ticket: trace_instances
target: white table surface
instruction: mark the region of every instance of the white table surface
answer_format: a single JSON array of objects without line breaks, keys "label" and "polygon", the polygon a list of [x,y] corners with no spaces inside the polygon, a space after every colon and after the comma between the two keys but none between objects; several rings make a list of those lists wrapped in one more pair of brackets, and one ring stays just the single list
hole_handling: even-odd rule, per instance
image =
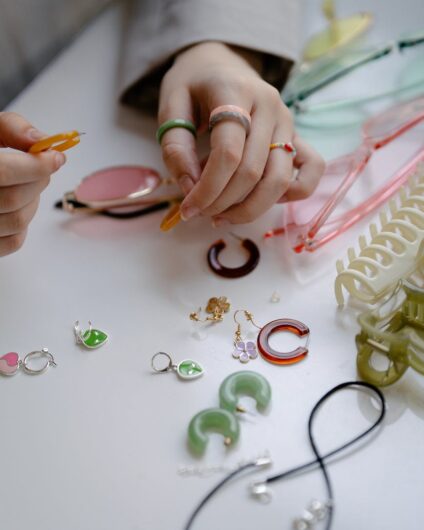
[{"label": "white table surface", "polygon": [[[68,161],[46,191],[24,247],[18,253],[0,260],[0,290],[1,354],[14,350],[22,354],[47,346],[55,356],[58,366],[39,378],[21,374],[0,380],[1,430],[0,527],[5,530],[41,529],[46,530],[180,530],[197,502],[223,474],[204,477],[180,476],[181,466],[234,466],[242,460],[269,451],[274,463],[271,470],[238,480],[219,494],[200,515],[194,529],[287,529],[311,499],[326,496],[322,479],[318,471],[275,485],[273,503],[264,506],[248,497],[247,483],[308,460],[312,454],[306,436],[306,419],[315,401],[335,384],[356,378],[354,335],[358,330],[353,309],[337,310],[333,290],[336,259],[342,257],[364,227],[358,227],[315,255],[295,256],[283,248],[281,239],[263,242],[262,232],[280,222],[281,207],[276,207],[256,223],[237,228],[237,233],[260,242],[261,263],[249,277],[229,281],[213,276],[204,260],[208,246],[226,232],[212,229],[206,220],[196,220],[165,234],[158,229],[161,213],[129,221],[75,217],[53,210],[52,203],[94,169],[124,163],[149,164],[165,172],[154,137],[155,121],[116,104],[116,83],[122,13],[115,7],[104,14],[9,106],[49,133],[75,128],[88,132],[78,147],[68,152]],[[370,443],[329,466],[336,497],[335,530],[417,530],[422,528],[420,504],[424,493],[424,381],[410,370],[399,383],[385,391],[389,409],[384,427]],[[186,449],[186,428],[191,417],[200,410],[216,405],[219,385],[225,376],[244,367],[230,357],[234,327],[230,318],[208,331],[206,339],[196,340],[188,314],[213,296],[228,295],[234,308],[249,308],[261,324],[285,315],[306,322],[311,328],[311,352],[305,362],[289,367],[277,367],[259,359],[246,366],[267,376],[273,388],[273,404],[268,416],[256,415],[243,420],[241,438],[237,448],[226,451],[219,436],[213,434],[204,459],[194,459]],[[338,445],[367,425],[377,415],[369,398],[349,392],[334,399],[321,413],[315,430],[323,452]],[[402,30],[422,25],[422,1],[407,0],[399,2],[372,3],[378,14],[372,36],[376,41],[395,36]],[[172,374],[152,376],[149,359],[158,350],[170,352],[176,361],[190,357],[202,363],[208,372],[199,380],[184,383]],[[358,143],[358,130],[339,133],[301,132],[328,157],[347,151]],[[100,350],[85,351],[74,344],[72,326],[77,319],[110,332],[110,342]],[[308,2],[307,19],[309,32],[323,23],[315,6]],[[345,84],[363,91],[369,86],[369,74],[361,73]],[[365,8],[368,2],[341,2],[346,13]],[[237,248],[230,248],[225,259],[235,265],[240,256]],[[268,300],[275,289],[282,295],[277,305]],[[279,337],[275,342],[287,345],[287,339]],[[378,66],[390,76],[389,66]],[[382,85],[381,75],[371,85]]]}]

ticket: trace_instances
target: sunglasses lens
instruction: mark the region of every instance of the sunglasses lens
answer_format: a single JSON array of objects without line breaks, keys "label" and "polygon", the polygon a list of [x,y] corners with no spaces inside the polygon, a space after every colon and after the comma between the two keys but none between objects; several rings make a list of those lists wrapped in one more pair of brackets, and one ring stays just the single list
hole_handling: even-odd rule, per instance
[{"label": "sunglasses lens", "polygon": [[153,169],[141,166],[123,166],[109,168],[98,171],[88,176],[83,180],[75,191],[75,196],[78,201],[82,202],[103,201],[119,199],[127,197],[132,194],[146,190],[154,190],[159,186],[161,179],[159,174]]},{"label": "sunglasses lens", "polygon": [[[315,192],[307,199],[287,204],[286,221],[286,233],[293,249],[306,243],[309,250],[313,250],[323,241],[330,239],[353,224],[385,202],[400,186],[406,182],[420,160],[424,160],[424,148],[423,143],[424,127],[416,126],[387,145],[373,152],[369,161],[365,164],[368,154],[367,150],[358,151],[355,155],[340,158],[330,162]],[[344,196],[338,199],[334,195],[341,187],[347,175],[364,165]]]}]

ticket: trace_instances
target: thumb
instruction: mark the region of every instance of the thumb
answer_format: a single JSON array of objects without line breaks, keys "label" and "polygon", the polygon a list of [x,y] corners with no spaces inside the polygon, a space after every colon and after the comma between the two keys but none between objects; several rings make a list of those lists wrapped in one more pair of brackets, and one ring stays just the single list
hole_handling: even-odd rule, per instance
[{"label": "thumb", "polygon": [[0,112],[0,147],[9,147],[23,151],[27,151],[34,143],[47,136],[46,134],[41,132],[21,116],[12,112]]}]

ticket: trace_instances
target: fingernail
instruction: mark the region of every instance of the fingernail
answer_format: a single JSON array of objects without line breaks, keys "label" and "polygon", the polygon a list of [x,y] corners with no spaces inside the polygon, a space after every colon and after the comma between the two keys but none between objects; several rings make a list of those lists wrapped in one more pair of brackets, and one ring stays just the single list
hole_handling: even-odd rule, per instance
[{"label": "fingernail", "polygon": [[181,217],[183,221],[186,221],[200,214],[200,209],[194,206],[189,206],[187,207],[182,207],[181,212]]},{"label": "fingernail", "polygon": [[54,156],[57,170],[58,169],[65,163],[66,159],[65,155],[61,152],[56,152]]},{"label": "fingernail", "polygon": [[230,223],[228,219],[224,218],[217,217],[212,219],[212,226],[216,228],[219,227],[221,227],[228,226]]},{"label": "fingernail", "polygon": [[35,128],[31,128],[27,133],[27,137],[31,140],[36,141],[46,137],[46,134],[42,132]]},{"label": "fingernail", "polygon": [[192,190],[193,186],[193,181],[190,176],[186,175],[183,175],[179,180],[179,184],[184,194],[186,195]]}]

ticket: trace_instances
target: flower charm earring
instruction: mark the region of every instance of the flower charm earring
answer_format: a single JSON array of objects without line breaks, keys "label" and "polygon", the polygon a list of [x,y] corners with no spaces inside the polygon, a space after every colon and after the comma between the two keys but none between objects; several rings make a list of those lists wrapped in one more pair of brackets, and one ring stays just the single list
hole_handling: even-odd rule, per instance
[{"label": "flower charm earring", "polygon": [[229,301],[227,297],[221,296],[223,297],[214,297],[210,298],[206,307],[205,312],[212,316],[209,316],[202,320],[199,316],[200,311],[201,313],[201,308],[199,308],[198,312],[193,312],[189,315],[190,319],[196,322],[212,322],[210,323],[222,322],[225,313],[229,312],[231,306]]},{"label": "flower charm earring", "polygon": [[242,363],[247,363],[251,359],[255,359],[258,355],[255,343],[251,341],[240,341],[235,341],[235,348],[232,354],[233,358],[238,359]]},{"label": "flower charm earring", "polygon": [[234,320],[237,325],[237,328],[235,333],[234,344],[235,348],[231,355],[236,359],[240,359],[238,360],[242,363],[246,363],[252,359],[256,359],[258,355],[255,342],[251,341],[244,341],[241,334],[241,326],[237,319],[237,314],[241,311],[244,313],[246,319],[259,329],[260,329],[253,321],[253,315],[249,312],[245,310],[236,310],[234,314]]},{"label": "flower charm earring", "polygon": [[79,326],[79,321],[76,321],[74,325],[74,332],[77,345],[78,344],[83,344],[86,348],[91,349],[95,349],[101,346],[106,343],[108,339],[108,335],[104,332],[97,329],[93,329],[91,321],[89,321],[89,329],[82,332]]}]

